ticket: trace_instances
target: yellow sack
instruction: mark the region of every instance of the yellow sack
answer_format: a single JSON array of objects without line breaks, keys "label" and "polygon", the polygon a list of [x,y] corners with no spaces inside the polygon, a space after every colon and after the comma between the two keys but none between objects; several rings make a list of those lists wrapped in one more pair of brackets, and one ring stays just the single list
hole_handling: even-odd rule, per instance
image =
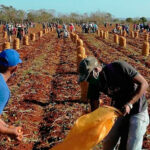
[{"label": "yellow sack", "polygon": [[77,119],[73,127],[70,131],[67,136],[63,142],[53,147],[51,150],[89,150],[92,148],[105,138],[105,137],[109,132],[115,122],[116,118],[123,114],[120,111],[113,107],[107,106],[103,106],[101,107],[100,107],[94,111],[88,114],[84,115]]}]

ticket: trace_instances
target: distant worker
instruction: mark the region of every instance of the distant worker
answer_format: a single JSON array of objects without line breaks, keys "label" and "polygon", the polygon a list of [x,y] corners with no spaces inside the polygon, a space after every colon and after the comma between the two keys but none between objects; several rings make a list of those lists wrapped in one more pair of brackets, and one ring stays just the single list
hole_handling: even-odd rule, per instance
[{"label": "distant worker", "polygon": [[62,26],[58,24],[56,26],[56,31],[59,39],[60,38],[61,38],[62,35],[61,34],[63,31]]},{"label": "distant worker", "polygon": [[67,25],[65,24],[64,23],[62,28],[65,30],[67,30]]},{"label": "distant worker", "polygon": [[98,25],[95,23],[94,22],[93,29],[93,33],[95,33],[98,29]]},{"label": "distant worker", "polygon": [[74,27],[73,23],[71,23],[69,29],[70,27],[70,32],[74,32],[75,31],[75,27]]},{"label": "distant worker", "polygon": [[85,33],[88,33],[89,31],[89,26],[87,22],[85,25]]},{"label": "distant worker", "polygon": [[69,34],[70,33],[66,30],[68,29],[64,29],[64,38],[68,38]]},{"label": "distant worker", "polygon": [[8,24],[7,29],[8,41],[11,42],[11,37],[13,32],[12,31],[12,25],[10,24]]},{"label": "distant worker", "polygon": [[17,39],[18,37],[21,42],[23,35],[23,30],[20,25],[19,25],[17,29]]}]

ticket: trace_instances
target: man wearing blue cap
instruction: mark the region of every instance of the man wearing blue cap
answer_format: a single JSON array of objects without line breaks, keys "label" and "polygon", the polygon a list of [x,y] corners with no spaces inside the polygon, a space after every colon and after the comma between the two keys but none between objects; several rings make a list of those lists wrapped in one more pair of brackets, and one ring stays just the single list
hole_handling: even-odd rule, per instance
[{"label": "man wearing blue cap", "polygon": [[0,53],[0,133],[5,134],[11,135],[15,135],[18,140],[21,140],[22,138],[22,134],[21,127],[17,127],[9,126],[1,119],[1,114],[9,100],[10,96],[10,91],[6,83],[8,80],[17,69],[17,65],[22,62],[22,61],[19,54],[16,50],[10,49],[6,49]]}]

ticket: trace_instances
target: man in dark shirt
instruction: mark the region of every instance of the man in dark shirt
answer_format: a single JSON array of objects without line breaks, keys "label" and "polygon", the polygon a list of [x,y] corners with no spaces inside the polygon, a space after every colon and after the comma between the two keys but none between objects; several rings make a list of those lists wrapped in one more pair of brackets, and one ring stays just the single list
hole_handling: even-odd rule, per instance
[{"label": "man in dark shirt", "polygon": [[111,150],[115,149],[120,138],[121,138],[120,143],[119,150],[140,150],[142,146],[143,138],[147,127],[149,123],[148,109],[147,102],[145,97],[145,93],[148,87],[148,83],[141,74],[136,71],[132,66],[127,63],[123,61],[116,61],[103,67],[99,65],[99,64],[96,58],[89,56],[81,61],[79,67],[79,83],[86,80],[89,84],[88,93],[88,98],[90,101],[92,111],[99,107],[99,103],[100,91],[107,95],[112,99],[111,104],[123,112],[123,116],[117,119],[115,124],[107,136],[104,140],[104,150]]}]

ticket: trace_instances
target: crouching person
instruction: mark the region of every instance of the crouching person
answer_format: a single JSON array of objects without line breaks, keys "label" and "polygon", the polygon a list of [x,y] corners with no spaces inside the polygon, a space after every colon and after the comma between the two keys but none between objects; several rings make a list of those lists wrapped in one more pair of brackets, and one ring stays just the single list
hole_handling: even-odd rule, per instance
[{"label": "crouching person", "polygon": [[8,49],[3,51],[0,53],[0,133],[3,134],[12,135],[16,137],[16,139],[21,140],[22,140],[22,134],[21,127],[16,127],[7,125],[1,118],[2,113],[4,109],[10,98],[10,91],[8,87],[6,82],[8,81],[8,80],[17,69],[17,65],[22,62],[20,58],[18,57],[20,57],[18,52],[12,49]]},{"label": "crouching person", "polygon": [[143,137],[146,131],[149,122],[148,107],[146,98],[145,93],[148,87],[148,84],[146,80],[138,71],[125,61],[115,61],[103,67],[103,66],[99,64],[97,58],[89,56],[81,61],[79,67],[79,83],[86,80],[89,84],[88,95],[89,100],[90,98],[91,110],[93,111],[99,107],[99,99],[101,92],[109,96],[112,100],[112,106],[122,111],[124,115],[118,118],[115,123],[111,130],[107,136],[104,140],[103,145],[103,150],[114,150],[118,144],[119,140],[120,140],[119,150],[141,150],[142,148]]}]

